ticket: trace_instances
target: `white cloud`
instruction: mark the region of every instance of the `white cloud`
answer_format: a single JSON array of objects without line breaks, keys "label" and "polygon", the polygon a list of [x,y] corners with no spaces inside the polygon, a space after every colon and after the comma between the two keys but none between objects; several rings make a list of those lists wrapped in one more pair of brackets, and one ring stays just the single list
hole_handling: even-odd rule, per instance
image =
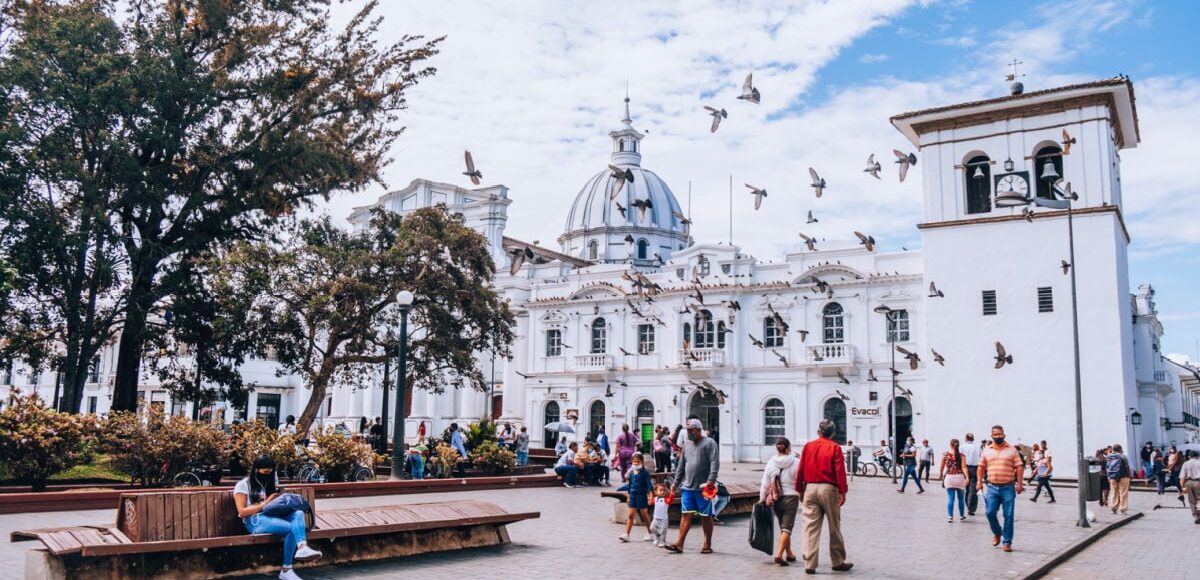
[{"label": "white cloud", "polygon": [[859,58],[859,61],[866,64],[873,64],[885,62],[889,60],[891,56],[885,54],[866,53]]}]

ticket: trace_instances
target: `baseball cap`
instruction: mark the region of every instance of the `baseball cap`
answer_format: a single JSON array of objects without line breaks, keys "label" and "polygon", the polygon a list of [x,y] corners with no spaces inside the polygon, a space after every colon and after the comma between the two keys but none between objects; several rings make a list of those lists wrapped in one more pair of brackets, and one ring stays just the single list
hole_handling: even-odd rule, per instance
[{"label": "baseball cap", "polygon": [[701,421],[697,419],[691,419],[687,421],[686,428],[689,429],[702,429],[703,427]]}]

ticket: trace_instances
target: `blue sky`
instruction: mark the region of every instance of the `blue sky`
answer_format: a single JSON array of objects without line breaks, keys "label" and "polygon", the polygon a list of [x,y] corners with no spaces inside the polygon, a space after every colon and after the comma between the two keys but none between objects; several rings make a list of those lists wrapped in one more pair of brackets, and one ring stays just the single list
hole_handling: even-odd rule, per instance
[{"label": "blue sky", "polygon": [[[383,2],[384,32],[448,36],[434,62],[440,72],[411,92],[405,134],[397,143],[385,176],[387,188],[400,188],[419,177],[461,184],[461,150],[470,147],[488,182],[510,186],[509,235],[553,247],[572,200],[582,184],[608,164],[609,131],[616,127],[628,82],[635,126],[649,134],[643,144],[643,165],[663,176],[686,207],[689,182],[693,190],[693,235],[700,241],[723,241],[728,235],[727,181],[755,183],[772,191],[763,212],[754,212],[747,199],[733,207],[735,242],[763,261],[776,259],[799,242],[796,230],[827,239],[849,239],[854,229],[872,233],[884,251],[920,247],[920,164],[903,184],[862,179],[861,166],[867,154],[912,148],[887,121],[899,112],[1006,94],[1005,63],[1018,58],[1029,91],[1126,73],[1135,81],[1143,144],[1122,154],[1125,215],[1133,240],[1130,249],[1131,288],[1144,281],[1153,284],[1165,330],[1163,350],[1197,356],[1200,316],[1195,289],[1200,281],[1200,182],[1189,149],[1200,131],[1200,46],[1200,2],[1073,0],[1051,2],[878,1],[633,2],[447,0],[437,3]],[[325,211],[343,218],[352,206],[368,204],[385,189],[334,198]],[[806,166],[817,166],[830,182],[829,194],[817,202],[804,185]],[[744,74],[753,71],[764,102],[754,107],[735,100]],[[708,133],[703,104],[724,106],[731,114],[716,135]],[[809,227],[796,218],[811,209],[820,216],[821,223]],[[349,2],[334,9],[342,20],[362,2]]]}]

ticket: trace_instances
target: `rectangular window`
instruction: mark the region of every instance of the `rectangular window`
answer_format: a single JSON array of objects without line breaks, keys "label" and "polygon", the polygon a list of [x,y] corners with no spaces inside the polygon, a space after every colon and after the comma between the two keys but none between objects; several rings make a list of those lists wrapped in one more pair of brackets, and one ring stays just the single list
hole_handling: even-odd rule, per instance
[{"label": "rectangular window", "polygon": [[982,293],[982,311],[983,315],[997,315],[997,304],[996,291],[992,290],[984,290]]},{"label": "rectangular window", "polygon": [[1052,287],[1039,287],[1037,290],[1038,312],[1041,313],[1053,312],[1053,292]]},{"label": "rectangular window", "polygon": [[910,325],[909,316],[907,310],[894,310],[892,314],[887,317],[887,338],[888,342],[905,342],[910,341]]},{"label": "rectangular window", "polygon": [[87,406],[87,413],[91,414],[95,414],[97,411],[98,397],[94,396],[89,396]]},{"label": "rectangular window", "polygon": [[651,354],[655,352],[655,326],[652,324],[640,324],[637,329],[638,337],[638,346],[637,350],[638,354],[645,355]]},{"label": "rectangular window", "polygon": [[96,384],[100,382],[100,369],[101,359],[98,355],[93,358],[89,376],[89,383]]},{"label": "rectangular window", "polygon": [[785,338],[781,328],[776,322],[774,318],[769,317],[764,319],[763,341],[766,348],[783,347]]},{"label": "rectangular window", "polygon": [[786,422],[785,409],[781,402],[776,399],[772,399],[764,409],[764,441],[769,444],[773,444],[775,440],[779,437],[785,436],[786,430]]},{"label": "rectangular window", "polygon": [[551,329],[546,331],[546,356],[551,357],[561,356],[562,350],[561,329]]}]

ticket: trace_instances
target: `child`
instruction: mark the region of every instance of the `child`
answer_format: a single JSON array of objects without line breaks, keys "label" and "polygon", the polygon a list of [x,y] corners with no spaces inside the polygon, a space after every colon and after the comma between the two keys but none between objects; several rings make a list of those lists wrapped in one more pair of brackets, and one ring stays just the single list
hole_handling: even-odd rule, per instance
[{"label": "child", "polygon": [[648,504],[651,487],[651,479],[650,472],[644,468],[644,456],[640,453],[635,453],[632,457],[632,464],[628,476],[628,483],[622,487],[627,489],[629,511],[624,534],[617,538],[622,542],[628,542],[634,522],[635,516],[640,516],[643,523],[647,525],[647,534],[643,540],[648,541],[653,539],[650,528],[650,519],[648,511]]},{"label": "child", "polygon": [[667,543],[668,519],[670,500],[667,489],[664,484],[658,483],[654,488],[653,498],[654,506],[653,519],[651,523],[650,528],[656,547],[665,547]]}]

